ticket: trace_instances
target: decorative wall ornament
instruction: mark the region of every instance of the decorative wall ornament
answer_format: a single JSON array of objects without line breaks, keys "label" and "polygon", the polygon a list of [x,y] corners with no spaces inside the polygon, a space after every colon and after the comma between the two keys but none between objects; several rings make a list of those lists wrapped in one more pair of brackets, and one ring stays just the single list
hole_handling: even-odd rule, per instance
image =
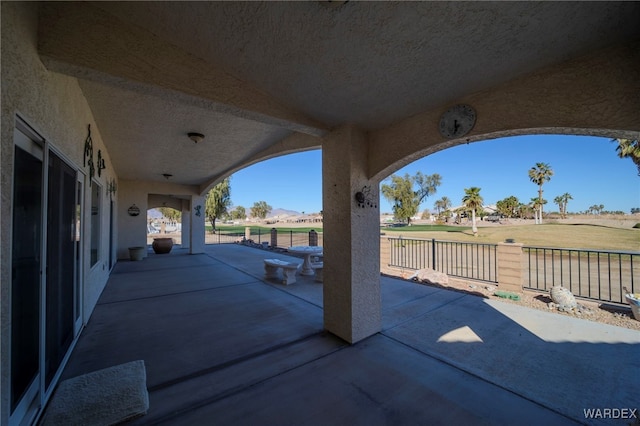
[{"label": "decorative wall ornament", "polygon": [[91,186],[92,179],[95,175],[95,167],[93,161],[93,145],[91,135],[90,123],[88,126],[88,134],[85,140],[84,149],[84,155],[83,166],[89,166],[89,185]]},{"label": "decorative wall ornament", "polygon": [[104,158],[102,157],[101,150],[98,150],[97,167],[98,171],[98,175],[100,178],[101,174],[101,170],[105,169],[106,168]]},{"label": "decorative wall ornament", "polygon": [[195,205],[194,212],[195,210],[195,215],[199,217],[200,215],[201,217],[201,211],[202,207],[201,205],[197,205],[196,207]]},{"label": "decorative wall ornament", "polygon": [[140,209],[134,203],[128,210],[128,214],[131,216],[138,216],[140,213]]},{"label": "decorative wall ornament", "polygon": [[367,206],[374,208],[378,207],[377,206],[371,194],[371,188],[365,184],[361,190],[355,194],[355,199],[359,207],[364,208]]},{"label": "decorative wall ornament", "polygon": [[112,179],[107,181],[107,193],[110,197],[111,198],[113,194],[115,194],[117,190],[117,184],[114,177]]}]

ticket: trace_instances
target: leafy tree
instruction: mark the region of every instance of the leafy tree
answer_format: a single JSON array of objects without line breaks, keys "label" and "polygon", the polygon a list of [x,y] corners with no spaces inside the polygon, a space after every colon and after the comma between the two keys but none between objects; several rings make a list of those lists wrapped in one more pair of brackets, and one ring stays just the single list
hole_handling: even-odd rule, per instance
[{"label": "leafy tree", "polygon": [[205,203],[205,214],[212,225],[212,232],[215,233],[216,229],[215,223],[217,218],[223,217],[227,212],[228,209],[231,204],[230,191],[231,191],[230,182],[230,178],[225,178],[224,180],[216,185],[207,193]]},{"label": "leafy tree", "polygon": [[420,205],[424,199],[436,193],[438,185],[439,187],[442,179],[439,174],[435,173],[431,175],[424,175],[420,172],[417,172],[413,179],[418,186],[417,194]]},{"label": "leafy tree", "polygon": [[266,201],[259,201],[254,203],[253,207],[251,207],[251,216],[254,217],[261,219],[265,219],[268,214],[272,211],[272,207],[267,204]]},{"label": "leafy tree", "polygon": [[395,218],[399,220],[402,219],[407,219],[407,222],[410,223],[410,218],[416,214],[419,204],[413,186],[413,179],[408,173],[403,177],[395,175],[390,176],[391,184],[382,184],[381,189],[382,194],[392,205],[392,210]]},{"label": "leafy tree", "polygon": [[238,206],[232,210],[230,214],[232,219],[237,220],[242,220],[246,218],[246,211],[244,207],[242,206]]},{"label": "leafy tree", "polygon": [[543,190],[542,188],[544,183],[549,181],[553,175],[553,171],[550,166],[546,163],[536,163],[536,165],[530,169],[528,173],[530,180],[538,186],[538,203],[536,204],[539,211],[539,222],[536,216],[536,224],[542,223],[543,205],[543,200],[542,196]]},{"label": "leafy tree", "polygon": [[627,139],[613,139],[612,142],[617,142],[618,146],[616,148],[617,153],[620,158],[630,158],[636,166],[638,172],[638,176],[640,176],[640,144],[639,140]]},{"label": "leafy tree", "polygon": [[169,207],[159,207],[158,209],[164,217],[171,221],[176,221],[181,218],[181,212],[173,208]]},{"label": "leafy tree", "polygon": [[[407,174],[403,177],[395,175],[390,176],[391,184],[382,184],[381,189],[382,195],[391,203],[395,219],[406,219],[409,226],[412,217],[417,213],[419,206],[426,197],[434,194],[441,183],[441,178],[440,174],[426,175],[418,171],[414,177]],[[418,189],[413,189],[415,185]]]},{"label": "leafy tree", "polygon": [[517,215],[520,204],[519,200],[514,196],[510,196],[506,198],[497,202],[496,207],[499,213],[504,216],[511,218]]},{"label": "leafy tree", "polygon": [[464,198],[463,196],[462,201],[467,209],[471,211],[472,215],[472,229],[474,236],[477,236],[478,231],[476,225],[476,211],[482,208],[483,203],[483,199],[480,193],[481,188],[476,187],[464,188],[465,193]]}]

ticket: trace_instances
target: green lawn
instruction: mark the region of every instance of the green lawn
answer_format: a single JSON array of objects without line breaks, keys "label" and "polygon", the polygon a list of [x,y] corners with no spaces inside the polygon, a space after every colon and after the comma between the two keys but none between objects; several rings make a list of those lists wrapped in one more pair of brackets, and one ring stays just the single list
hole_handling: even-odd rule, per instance
[{"label": "green lawn", "polygon": [[479,242],[477,243],[495,243],[502,242],[508,238],[515,239],[516,242],[531,246],[613,250],[640,251],[640,229],[627,229],[581,224],[551,224],[537,225],[502,225],[487,227],[478,226],[478,236],[474,237],[470,227],[445,227],[451,229],[430,231],[428,225],[394,228],[385,228],[382,232],[391,237],[401,235],[408,238],[433,238],[441,240]]}]

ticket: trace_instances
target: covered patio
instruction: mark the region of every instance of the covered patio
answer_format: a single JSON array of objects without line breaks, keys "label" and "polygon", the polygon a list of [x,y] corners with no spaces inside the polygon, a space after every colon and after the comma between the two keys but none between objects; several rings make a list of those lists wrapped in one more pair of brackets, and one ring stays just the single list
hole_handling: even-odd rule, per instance
[{"label": "covered patio", "polygon": [[[216,423],[335,423],[373,423],[530,422],[584,420],[581,409],[630,405],[638,393],[626,370],[638,368],[636,333],[525,310],[380,277],[379,190],[381,181],[414,160],[450,147],[508,136],[528,134],[571,134],[634,139],[639,138],[640,2],[338,2],[325,0],[301,2],[45,2],[1,2],[2,105],[0,119],[0,425],[36,424],[61,379],[138,358],[146,363],[152,402],[151,413],[140,421],[197,423],[215,412]],[[324,285],[302,279],[290,287],[263,282],[262,253],[236,246],[210,247],[205,244],[205,198],[211,188],[239,170],[274,157],[321,148]],[[130,263],[128,249],[147,245],[146,211],[162,205],[181,210],[181,243],[186,249],[161,258],[151,254],[142,262]]]},{"label": "covered patio", "polygon": [[[638,370],[637,346],[640,336],[634,331],[488,300],[468,294],[429,287],[387,277],[381,277],[382,331],[353,346],[323,330],[322,286],[310,277],[300,276],[296,283],[288,286],[265,280],[262,260],[267,252],[237,244],[207,245],[204,254],[190,255],[183,248],[166,255],[151,254],[142,262],[119,261],[63,373],[62,380],[134,360],[144,360],[151,406],[147,415],[130,422],[134,424],[481,424],[557,424],[590,423],[582,410],[594,408],[635,407],[640,386],[630,372]],[[269,257],[291,258],[287,255],[268,253]]]}]

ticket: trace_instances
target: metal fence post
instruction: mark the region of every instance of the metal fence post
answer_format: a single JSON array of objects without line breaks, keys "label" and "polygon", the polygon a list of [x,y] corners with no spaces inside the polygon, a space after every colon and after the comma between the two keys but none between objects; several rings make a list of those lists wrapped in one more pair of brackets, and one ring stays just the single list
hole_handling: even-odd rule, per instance
[{"label": "metal fence post", "polygon": [[432,268],[435,272],[436,268],[436,240],[434,239],[432,239],[431,250],[432,248]]}]

